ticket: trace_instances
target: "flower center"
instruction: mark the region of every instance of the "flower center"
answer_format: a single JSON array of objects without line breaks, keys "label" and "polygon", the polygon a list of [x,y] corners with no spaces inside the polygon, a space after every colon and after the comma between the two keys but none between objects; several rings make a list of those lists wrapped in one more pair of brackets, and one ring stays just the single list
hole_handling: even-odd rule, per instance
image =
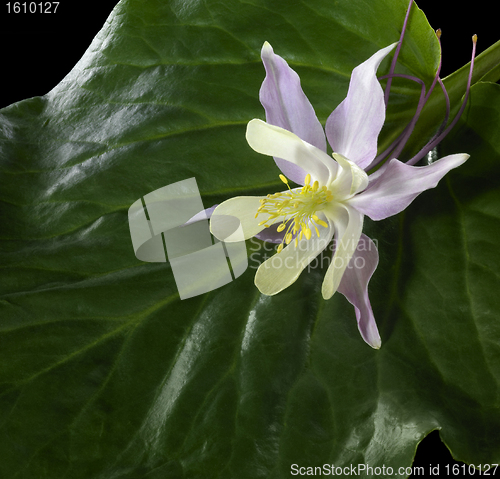
[{"label": "flower center", "polygon": [[310,185],[311,179],[310,173],[306,175],[303,187],[295,191],[291,191],[287,178],[280,173],[279,177],[288,186],[288,192],[279,192],[260,200],[261,204],[257,211],[255,218],[260,214],[269,214],[268,218],[258,224],[269,227],[276,222],[276,218],[282,217],[282,221],[277,229],[278,233],[286,229],[283,240],[277,250],[277,254],[282,251],[285,243],[288,244],[294,239],[296,248],[299,240],[305,237],[308,241],[312,235],[311,227],[314,228],[318,237],[320,236],[319,231],[317,226],[328,227],[328,224],[317,216],[316,212],[322,210],[333,198],[333,193],[324,186],[320,188],[318,181],[314,181],[313,186]]}]

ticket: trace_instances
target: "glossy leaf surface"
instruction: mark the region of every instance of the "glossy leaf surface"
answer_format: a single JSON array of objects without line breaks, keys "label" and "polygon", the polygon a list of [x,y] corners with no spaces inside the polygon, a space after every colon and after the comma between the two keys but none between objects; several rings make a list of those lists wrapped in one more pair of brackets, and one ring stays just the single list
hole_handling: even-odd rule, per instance
[{"label": "glossy leaf surface", "polygon": [[[269,2],[121,1],[89,49],[65,80],[46,96],[20,102],[0,111],[1,286],[0,307],[1,448],[0,476],[24,478],[289,478],[292,464],[308,466],[364,464],[397,468],[410,466],[417,443],[432,429],[441,428],[442,437],[457,458],[477,464],[499,462],[498,414],[499,358],[498,296],[500,257],[496,243],[500,229],[498,184],[500,141],[497,127],[500,108],[498,84],[475,85],[464,123],[442,147],[441,154],[468,152],[472,158],[432,191],[423,194],[401,216],[366,226],[366,232],[378,242],[381,259],[369,291],[383,340],[382,350],[374,351],[359,338],[353,309],[341,295],[322,301],[320,289],[326,264],[302,274],[296,284],[274,297],[261,296],[253,284],[254,269],[272,249],[256,240],[248,241],[249,268],[241,278],[211,293],[180,301],[169,264],[147,264],[134,258],[126,214],[131,203],[154,189],[195,176],[206,207],[235,195],[272,193],[280,187],[275,162],[253,152],[245,142],[245,123],[264,114],[257,95],[264,75],[258,52],[265,39],[296,69],[322,123],[345,95],[351,69],[378,49],[398,40],[408,2],[385,0],[356,1]],[[432,81],[439,54],[436,38],[421,12],[414,7],[398,70]],[[395,82],[388,122],[380,143],[387,143],[413,114],[419,91],[413,83]],[[430,135],[440,123],[442,103],[437,102],[421,128]]]}]

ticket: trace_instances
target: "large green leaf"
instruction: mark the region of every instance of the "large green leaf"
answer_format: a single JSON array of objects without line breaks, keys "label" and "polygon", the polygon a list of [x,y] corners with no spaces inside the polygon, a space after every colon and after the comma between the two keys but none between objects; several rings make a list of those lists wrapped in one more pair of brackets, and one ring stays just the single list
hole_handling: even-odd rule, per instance
[{"label": "large green leaf", "polygon": [[[265,39],[300,73],[304,87],[322,122],[345,95],[351,69],[380,48],[398,40],[407,4],[406,0],[274,2],[122,0],[75,69],[50,94],[18,103],[1,110],[1,294],[0,353],[1,403],[0,476],[23,478],[287,478],[293,465],[306,466],[365,464],[397,468],[410,466],[417,443],[432,429],[441,429],[442,438],[457,458],[477,464],[499,462],[499,384],[498,269],[499,197],[495,175],[499,173],[500,139],[496,126],[500,112],[500,93],[496,84],[475,85],[465,124],[442,148],[442,153],[469,151],[471,159],[433,191],[422,194],[406,212],[389,221],[367,224],[367,233],[378,241],[381,259],[369,291],[383,340],[382,350],[374,351],[359,338],[353,309],[341,295],[323,302],[320,290],[324,267],[303,273],[297,283],[273,298],[260,295],[252,283],[256,266],[268,252],[258,240],[248,242],[250,267],[242,277],[211,293],[180,301],[169,265],[141,263],[134,257],[127,223],[127,208],[146,192],[195,175],[206,206],[235,195],[276,191],[278,172],[269,159],[254,153],[244,141],[245,124],[253,117],[264,117],[257,93],[264,75],[258,52]],[[438,42],[420,10],[414,7],[399,69],[431,81],[438,61]],[[393,100],[382,142],[387,143],[412,115],[419,89],[411,83],[395,82]],[[430,134],[440,121],[440,113],[424,121],[421,130]]]}]

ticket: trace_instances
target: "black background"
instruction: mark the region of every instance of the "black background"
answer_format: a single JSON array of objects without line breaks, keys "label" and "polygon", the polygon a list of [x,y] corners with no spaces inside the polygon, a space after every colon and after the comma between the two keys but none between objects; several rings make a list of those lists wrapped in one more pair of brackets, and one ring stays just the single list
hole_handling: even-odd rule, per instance
[{"label": "black background", "polygon": [[[102,0],[98,2],[75,0],[61,0],[56,12],[52,14],[7,14],[7,1],[3,0],[0,4],[0,30],[2,69],[2,87],[0,91],[0,108],[29,97],[44,95],[59,83],[81,57],[105,22],[116,2]],[[475,32],[478,36],[478,54],[500,38],[500,30],[493,25],[496,12],[486,10],[486,6],[492,4],[484,0],[473,2],[460,2],[420,0],[417,4],[424,10],[433,28],[442,28],[443,59],[442,78],[470,60],[471,46],[471,37]],[[447,6],[453,10],[442,8]]]},{"label": "black background", "polygon": [[[105,22],[116,2],[102,1],[61,0],[56,12],[51,14],[8,14],[7,3],[2,0],[0,8],[0,32],[2,64],[2,87],[0,91],[0,108],[29,97],[44,95],[59,83],[81,57]],[[474,33],[478,35],[478,54],[500,38],[500,30],[494,26],[494,18],[497,14],[490,1],[462,2],[420,0],[416,3],[424,10],[432,27],[442,29],[443,63],[441,77],[446,76],[469,61],[472,47],[471,38]],[[440,476],[446,477],[445,465],[463,464],[454,460],[439,438],[438,431],[433,431],[418,447],[413,466],[423,466],[426,471],[432,466],[440,465]]]}]

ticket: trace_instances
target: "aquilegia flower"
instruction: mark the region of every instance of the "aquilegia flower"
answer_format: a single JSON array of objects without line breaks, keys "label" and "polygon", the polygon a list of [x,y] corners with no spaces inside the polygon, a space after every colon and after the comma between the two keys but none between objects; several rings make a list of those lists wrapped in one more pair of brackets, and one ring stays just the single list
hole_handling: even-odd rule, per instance
[{"label": "aquilegia flower", "polygon": [[[262,263],[256,273],[255,284],[263,294],[274,295],[291,285],[307,265],[328,246],[334,237],[335,248],[322,284],[323,299],[330,299],[339,290],[354,307],[360,332],[364,340],[374,348],[380,348],[381,342],[367,292],[368,283],[378,263],[378,253],[375,244],[362,233],[364,215],[374,220],[381,220],[401,212],[422,192],[435,186],[447,172],[465,162],[469,156],[463,153],[447,156],[427,166],[416,167],[392,158],[370,176],[365,171],[376,164],[378,136],[385,120],[384,92],[376,75],[379,64],[398,44],[393,44],[380,50],[353,70],[347,96],[328,118],[324,131],[300,85],[300,78],[266,42],[262,49],[262,59],[267,73],[260,92],[260,99],[265,109],[267,122],[257,119],[249,121],[246,134],[248,143],[256,152],[274,157],[276,163],[282,172],[279,176],[286,186],[283,191],[263,197],[234,197],[216,207],[212,217],[212,233],[227,241],[214,220],[217,216],[236,217],[240,220],[245,239],[255,236],[278,244],[277,253]],[[326,138],[333,151],[332,157],[327,154]],[[303,187],[295,188],[289,187],[289,179]],[[358,259],[363,267],[352,267]]]}]

